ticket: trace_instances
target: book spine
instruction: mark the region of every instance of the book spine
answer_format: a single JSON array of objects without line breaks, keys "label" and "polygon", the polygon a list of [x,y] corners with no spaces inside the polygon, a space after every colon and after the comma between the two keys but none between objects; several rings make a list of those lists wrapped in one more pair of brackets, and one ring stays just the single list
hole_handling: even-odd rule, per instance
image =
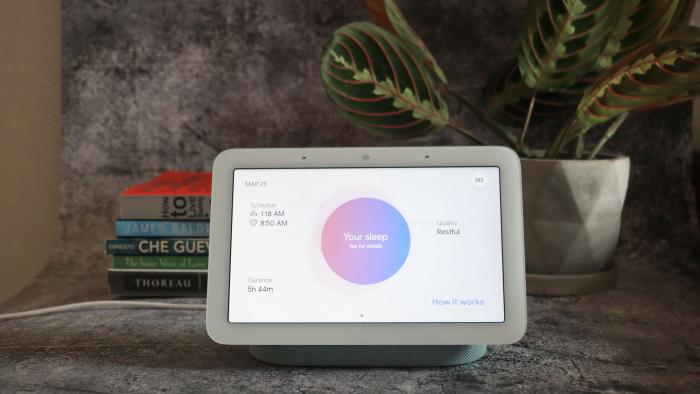
[{"label": "book spine", "polygon": [[182,238],[130,238],[128,239],[122,239],[106,240],[105,245],[106,253],[112,255],[122,255],[126,256],[143,255],[189,256],[208,256],[208,239],[196,238],[192,239]]},{"label": "book spine", "polygon": [[171,296],[206,297],[207,274],[206,271],[160,271],[136,270],[124,270],[110,269],[108,273],[108,280],[111,294],[118,295],[143,296]]},{"label": "book spine", "polygon": [[177,237],[189,238],[208,237],[209,231],[209,221],[169,221],[147,220],[116,220],[115,232],[117,237],[156,237],[160,238]]},{"label": "book spine", "polygon": [[118,269],[151,269],[172,270],[176,269],[193,270],[206,270],[208,266],[208,257],[204,256],[113,256],[113,268]]},{"label": "book spine", "polygon": [[149,219],[172,220],[208,220],[210,216],[211,197],[208,195],[147,195],[143,196],[119,196],[121,219]]}]

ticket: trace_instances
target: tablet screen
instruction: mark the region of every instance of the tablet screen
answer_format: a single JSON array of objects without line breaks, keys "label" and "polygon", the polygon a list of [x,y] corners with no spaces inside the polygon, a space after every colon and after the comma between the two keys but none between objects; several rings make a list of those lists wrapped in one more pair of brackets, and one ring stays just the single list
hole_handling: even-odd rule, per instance
[{"label": "tablet screen", "polygon": [[228,321],[234,323],[334,323],[504,322],[504,305],[499,167],[402,167],[398,168],[323,168],[235,169],[233,175]]}]

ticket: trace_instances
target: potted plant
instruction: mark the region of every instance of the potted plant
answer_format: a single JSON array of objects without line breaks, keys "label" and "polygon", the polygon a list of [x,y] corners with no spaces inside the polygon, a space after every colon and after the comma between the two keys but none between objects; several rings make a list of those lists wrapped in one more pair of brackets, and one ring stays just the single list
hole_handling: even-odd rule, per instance
[{"label": "potted plant", "polygon": [[[613,137],[629,113],[674,104],[691,98],[700,93],[700,30],[686,26],[695,1],[673,0],[645,0],[631,1],[529,0],[520,34],[517,58],[507,64],[488,82],[480,104],[450,87],[445,74],[423,42],[408,24],[393,0],[363,0],[373,22],[353,22],[336,30],[322,58],[322,77],[328,96],[340,114],[355,125],[376,133],[405,138],[424,135],[445,128],[453,129],[480,145],[488,143],[451,120],[444,96],[449,96],[470,110],[522,158],[528,290],[531,294],[568,295],[599,291],[614,286],[615,270],[611,258],[618,240],[621,214],[629,176],[629,157],[602,153],[605,143]],[[526,143],[529,126],[557,116],[569,118],[545,151],[534,150]]]}]

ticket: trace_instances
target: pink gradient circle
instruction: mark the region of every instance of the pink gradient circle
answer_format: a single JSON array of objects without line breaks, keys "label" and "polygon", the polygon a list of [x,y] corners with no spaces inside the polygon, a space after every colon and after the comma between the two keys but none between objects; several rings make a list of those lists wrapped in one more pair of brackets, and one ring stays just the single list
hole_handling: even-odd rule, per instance
[{"label": "pink gradient circle", "polygon": [[399,211],[391,205],[381,200],[373,198],[358,198],[346,202],[335,209],[325,222],[321,237],[322,252],[326,262],[333,272],[342,278],[352,283],[365,285],[379,283],[391,277],[403,266],[410,249],[410,234],[407,223]]}]

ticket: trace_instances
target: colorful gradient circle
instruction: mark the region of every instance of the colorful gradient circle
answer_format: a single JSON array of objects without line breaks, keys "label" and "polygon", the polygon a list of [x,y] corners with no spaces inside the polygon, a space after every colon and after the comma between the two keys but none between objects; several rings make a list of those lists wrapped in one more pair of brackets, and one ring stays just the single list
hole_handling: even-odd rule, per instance
[{"label": "colorful gradient circle", "polygon": [[407,223],[398,210],[391,205],[381,200],[373,198],[359,198],[348,201],[336,208],[327,220],[323,228],[321,241],[323,255],[328,265],[338,276],[352,283],[366,285],[381,282],[393,276],[403,265],[408,255],[410,247],[410,235]]}]

